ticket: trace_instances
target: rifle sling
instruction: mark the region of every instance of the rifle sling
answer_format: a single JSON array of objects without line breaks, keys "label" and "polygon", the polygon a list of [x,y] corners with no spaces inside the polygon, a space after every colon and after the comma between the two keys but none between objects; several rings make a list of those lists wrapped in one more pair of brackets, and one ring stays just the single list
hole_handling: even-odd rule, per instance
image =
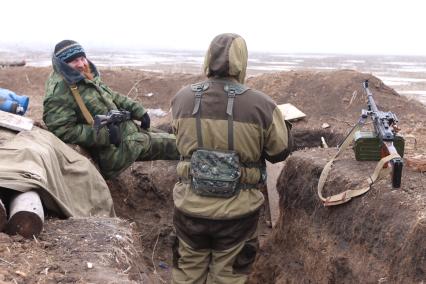
[{"label": "rifle sling", "polygon": [[94,124],[94,120],[92,116],[88,110],[81,97],[79,93],[77,85],[74,84],[69,86],[74,97],[84,117],[86,121],[89,125],[93,125]]},{"label": "rifle sling", "polygon": [[384,170],[383,167],[386,163],[395,158],[400,158],[400,155],[396,153],[383,157],[378,163],[373,173],[367,180],[368,185],[360,189],[350,190],[345,191],[325,198],[322,194],[323,189],[334,160],[346,149],[352,140],[353,136],[356,131],[361,129],[363,123],[358,122],[347,136],[344,141],[340,146],[337,153],[334,156],[325,166],[322,171],[319,180],[317,188],[318,190],[318,195],[322,202],[324,206],[332,206],[342,204],[347,202],[353,198],[361,195],[365,193],[370,190],[374,182],[380,177],[384,176],[384,174],[389,172],[389,169]]}]

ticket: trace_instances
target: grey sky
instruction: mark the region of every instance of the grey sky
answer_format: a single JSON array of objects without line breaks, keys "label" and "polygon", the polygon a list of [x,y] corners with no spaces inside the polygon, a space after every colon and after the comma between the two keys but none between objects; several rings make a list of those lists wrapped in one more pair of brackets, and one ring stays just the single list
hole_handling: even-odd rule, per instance
[{"label": "grey sky", "polygon": [[25,46],[29,45],[51,47],[63,39],[75,39],[85,46],[96,47],[160,48],[205,50],[213,37],[219,33],[232,32],[242,35],[246,40],[250,51],[330,53],[426,55],[426,37],[423,30],[426,26],[425,1],[419,0],[279,0],[217,0],[213,1],[193,0],[152,0],[148,1],[126,0],[111,1],[87,0],[44,0],[40,1],[28,0],[5,0],[0,3],[2,15],[0,46],[2,42]]}]

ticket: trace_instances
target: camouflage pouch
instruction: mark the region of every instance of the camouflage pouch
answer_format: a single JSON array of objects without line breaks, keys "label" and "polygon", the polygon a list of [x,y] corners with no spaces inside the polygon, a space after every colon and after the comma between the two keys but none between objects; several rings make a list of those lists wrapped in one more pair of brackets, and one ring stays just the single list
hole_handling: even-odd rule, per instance
[{"label": "camouflage pouch", "polygon": [[192,190],[197,194],[202,196],[227,198],[236,195],[238,192],[238,185],[241,174],[240,168],[239,157],[237,153],[233,151],[223,151],[213,150],[199,149],[193,153],[191,159],[191,178]]}]

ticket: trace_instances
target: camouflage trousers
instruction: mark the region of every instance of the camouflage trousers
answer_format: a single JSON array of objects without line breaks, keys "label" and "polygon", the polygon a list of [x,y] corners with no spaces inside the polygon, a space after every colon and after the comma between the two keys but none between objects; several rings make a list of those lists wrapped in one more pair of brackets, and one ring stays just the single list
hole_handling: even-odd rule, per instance
[{"label": "camouflage trousers", "polygon": [[226,283],[242,284],[246,282],[258,249],[257,228],[257,224],[259,216],[257,212],[249,216],[240,219],[232,220],[210,220],[185,216],[177,210],[175,210],[174,221],[177,236],[173,245],[173,258],[172,283],[178,284],[185,283],[207,283],[211,284]]},{"label": "camouflage trousers", "polygon": [[159,133],[149,132],[150,144],[149,148],[146,148],[146,151],[142,151],[137,159],[138,161],[161,160],[180,160],[180,155],[177,149],[176,144],[176,139],[173,134],[163,133]]},{"label": "camouflage trousers", "polygon": [[102,175],[107,179],[115,177],[131,165],[134,161],[167,160],[179,160],[180,156],[176,146],[176,139],[173,134],[143,131],[134,133],[122,139],[121,143],[118,147],[111,145],[105,149],[102,149],[95,154],[95,158],[98,162]]}]

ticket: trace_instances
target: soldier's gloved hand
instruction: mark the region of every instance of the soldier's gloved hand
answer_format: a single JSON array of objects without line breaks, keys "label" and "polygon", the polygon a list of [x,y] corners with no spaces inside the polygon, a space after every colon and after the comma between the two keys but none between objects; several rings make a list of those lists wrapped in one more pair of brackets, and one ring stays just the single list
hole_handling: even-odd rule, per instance
[{"label": "soldier's gloved hand", "polygon": [[118,126],[114,124],[109,124],[108,127],[109,136],[110,144],[112,144],[116,146],[117,147],[120,145],[121,141],[121,135],[120,130]]},{"label": "soldier's gloved hand", "polygon": [[148,112],[147,112],[142,116],[141,121],[141,128],[145,130],[149,129],[150,127],[150,118],[148,114]]}]

